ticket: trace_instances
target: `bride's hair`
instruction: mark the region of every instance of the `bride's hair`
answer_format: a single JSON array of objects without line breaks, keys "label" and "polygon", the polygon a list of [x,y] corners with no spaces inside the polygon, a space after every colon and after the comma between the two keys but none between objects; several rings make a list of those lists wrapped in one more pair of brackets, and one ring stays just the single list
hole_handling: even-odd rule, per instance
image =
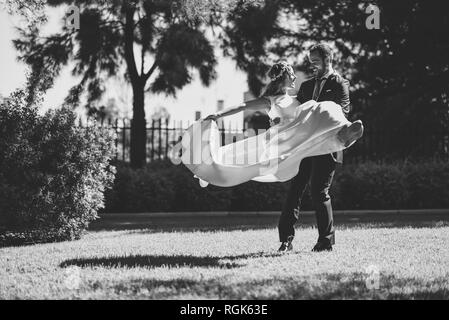
[{"label": "bride's hair", "polygon": [[289,74],[294,76],[294,71],[291,65],[284,61],[281,61],[274,64],[270,69],[267,75],[270,77],[270,81],[262,95],[263,96],[270,96],[283,94],[287,93],[284,87],[284,82],[286,78]]}]

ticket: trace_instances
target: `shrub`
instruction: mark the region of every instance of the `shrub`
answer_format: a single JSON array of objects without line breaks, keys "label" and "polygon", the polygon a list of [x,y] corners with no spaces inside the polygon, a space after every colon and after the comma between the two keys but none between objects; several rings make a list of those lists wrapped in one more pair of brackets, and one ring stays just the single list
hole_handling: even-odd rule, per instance
[{"label": "shrub", "polygon": [[126,165],[122,165],[117,172],[113,188],[106,192],[106,197],[109,208],[113,208],[109,212],[122,212],[163,211],[170,207],[175,199],[174,194],[174,186],[171,180],[166,178],[157,171],[147,170],[146,168],[138,169],[133,169]]},{"label": "shrub", "polygon": [[173,211],[191,211],[228,210],[232,192],[231,188],[222,188],[210,185],[206,188],[202,188],[189,170],[183,166],[175,166],[168,160],[155,160],[142,169],[132,169],[127,164],[121,163],[117,163],[117,173],[113,188],[106,192],[106,207],[104,211],[113,213],[122,212],[150,212]]},{"label": "shrub", "polygon": [[349,164],[337,169],[331,190],[335,209],[416,209],[447,208],[449,204],[449,162],[436,159],[428,159],[420,162],[398,161],[383,163],[368,162],[359,164]]},{"label": "shrub", "polygon": [[415,163],[409,164],[403,169],[408,172],[405,177],[405,183],[408,189],[409,198],[407,202],[409,208],[449,208],[449,161],[440,161],[431,161],[423,165],[422,163]]},{"label": "shrub", "polygon": [[254,181],[249,181],[234,187],[233,193],[232,204],[230,210],[235,211],[274,211],[281,210],[283,204],[287,197],[289,183],[262,183]]},{"label": "shrub", "polygon": [[358,209],[400,209],[409,197],[408,190],[405,180],[406,174],[398,164],[389,164],[363,163],[363,164],[343,166],[341,170],[337,170],[334,180],[333,191],[335,202],[335,207]]},{"label": "shrub", "polygon": [[173,211],[224,211],[228,210],[232,196],[232,189],[212,185],[208,185],[206,188],[202,188],[199,184],[198,179],[193,177],[192,173],[183,165],[178,165],[173,168],[168,170],[170,179],[175,182],[175,191],[176,201],[174,205]]},{"label": "shrub", "polygon": [[[105,212],[123,212],[186,211],[280,211],[286,199],[290,181],[279,183],[262,183],[250,181],[228,189],[211,185],[201,188],[191,172],[183,165],[173,165],[170,161],[158,160],[148,164],[145,168],[136,171],[122,163],[118,164],[116,178],[113,189],[107,192]],[[449,207],[449,162],[429,159],[418,163],[402,161],[383,163],[368,162],[357,164],[344,164],[337,168],[330,192],[334,209],[341,210],[372,209],[400,209],[443,208]],[[309,187],[304,194],[301,205],[302,210],[313,210]]]},{"label": "shrub", "polygon": [[76,125],[76,116],[74,112],[66,108],[51,110],[40,116],[36,107],[25,106],[25,93],[18,91],[9,99],[0,104],[0,219],[5,229],[13,232],[4,233],[2,239],[11,239],[11,235],[15,232],[23,235],[40,234],[36,239],[45,240],[37,230],[49,230],[49,240],[77,239],[97,215],[97,211],[104,206],[104,190],[112,185],[115,169],[109,162],[114,153],[114,139],[113,132],[105,128],[93,127],[81,128]]}]

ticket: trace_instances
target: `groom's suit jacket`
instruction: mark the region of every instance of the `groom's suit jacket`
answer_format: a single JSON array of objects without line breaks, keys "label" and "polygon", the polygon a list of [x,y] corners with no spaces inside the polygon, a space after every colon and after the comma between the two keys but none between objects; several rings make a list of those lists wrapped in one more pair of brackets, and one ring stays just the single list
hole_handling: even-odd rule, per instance
[{"label": "groom's suit jacket", "polygon": [[[334,71],[327,78],[324,83],[317,99],[318,102],[323,101],[332,101],[340,105],[342,109],[346,116],[351,110],[349,95],[349,81],[345,79],[340,75]],[[297,95],[297,99],[301,104],[312,99],[315,87],[316,78],[312,78],[303,82],[301,85]],[[342,152],[338,152],[341,154],[333,153],[331,154],[333,159],[337,162],[342,163]]]}]

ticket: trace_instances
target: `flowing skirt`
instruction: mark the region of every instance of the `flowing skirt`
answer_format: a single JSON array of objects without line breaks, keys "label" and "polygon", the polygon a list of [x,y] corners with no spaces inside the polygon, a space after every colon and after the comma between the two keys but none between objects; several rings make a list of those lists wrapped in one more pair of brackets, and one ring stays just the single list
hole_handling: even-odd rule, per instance
[{"label": "flowing skirt", "polygon": [[[237,185],[252,180],[260,182],[281,182],[289,180],[298,174],[300,162],[303,158],[337,152],[351,146],[354,142],[346,147],[337,137],[337,133],[342,127],[352,124],[346,118],[339,105],[330,101],[318,102],[311,100],[297,107],[294,118],[288,121],[283,121],[256,135],[249,129],[249,136],[241,140],[221,146],[221,135],[215,121],[201,119],[192,124],[184,133],[180,142],[174,146],[171,152],[171,161],[177,164],[183,163],[193,174],[198,179],[201,186],[206,187],[209,183],[217,186],[228,187]],[[182,155],[178,156],[181,149]]]}]

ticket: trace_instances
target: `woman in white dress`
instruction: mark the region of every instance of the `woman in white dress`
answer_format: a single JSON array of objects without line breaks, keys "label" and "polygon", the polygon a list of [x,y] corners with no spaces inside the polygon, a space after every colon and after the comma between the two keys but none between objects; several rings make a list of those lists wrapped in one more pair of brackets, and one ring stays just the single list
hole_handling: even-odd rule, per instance
[{"label": "woman in white dress", "polygon": [[[271,80],[262,96],[258,98],[199,120],[192,124],[184,133],[181,141],[172,150],[171,158],[174,163],[183,163],[199,181],[201,186],[205,187],[209,184],[226,187],[233,186],[252,180],[262,182],[282,182],[293,178],[298,172],[300,162],[303,158],[336,152],[347,148],[363,135],[363,126],[361,121],[349,122],[338,104],[330,101],[318,102],[311,100],[301,105],[295,98],[287,94],[288,89],[294,88],[296,77],[292,67],[284,62],[274,64],[268,74]],[[253,134],[242,140],[220,146],[221,136],[215,119],[248,110],[267,111],[272,126],[268,130],[257,135]],[[177,155],[182,148],[182,156]]]}]

